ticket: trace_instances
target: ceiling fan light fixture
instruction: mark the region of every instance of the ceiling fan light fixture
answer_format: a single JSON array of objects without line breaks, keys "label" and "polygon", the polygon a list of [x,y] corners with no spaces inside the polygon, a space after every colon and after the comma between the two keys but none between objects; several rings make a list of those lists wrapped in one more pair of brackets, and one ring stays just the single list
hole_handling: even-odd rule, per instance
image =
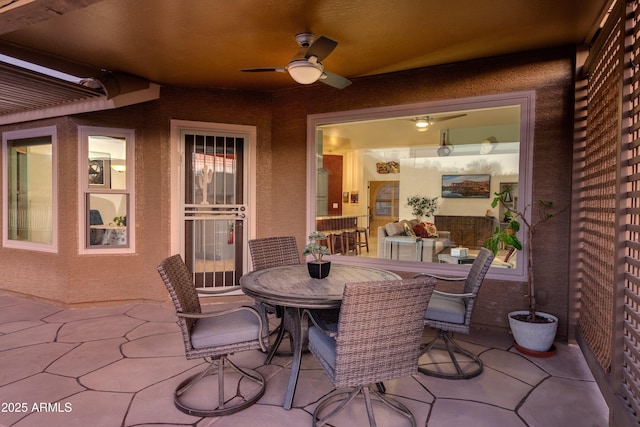
[{"label": "ceiling fan light fixture", "polygon": [[321,63],[314,63],[306,60],[296,60],[289,63],[287,69],[290,75],[297,83],[304,84],[311,84],[319,80],[323,73],[323,67]]},{"label": "ceiling fan light fixture", "polygon": [[415,126],[420,129],[422,129],[428,127],[430,124],[428,120],[423,118],[422,118],[415,120]]}]

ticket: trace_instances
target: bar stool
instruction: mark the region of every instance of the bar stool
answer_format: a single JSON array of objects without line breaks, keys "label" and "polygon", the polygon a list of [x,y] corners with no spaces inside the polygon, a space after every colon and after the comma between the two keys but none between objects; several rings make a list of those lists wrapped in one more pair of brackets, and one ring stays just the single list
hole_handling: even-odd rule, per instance
[{"label": "bar stool", "polygon": [[[365,247],[368,254],[369,252],[369,246],[367,229],[363,227],[360,227],[355,229],[356,237],[355,245],[356,249],[356,253],[362,253],[361,248]],[[362,236],[364,236],[364,240],[363,242]]]},{"label": "bar stool", "polygon": [[333,231],[330,236],[330,249],[332,254],[339,253],[345,253],[345,241],[344,243],[345,238],[343,231]]}]

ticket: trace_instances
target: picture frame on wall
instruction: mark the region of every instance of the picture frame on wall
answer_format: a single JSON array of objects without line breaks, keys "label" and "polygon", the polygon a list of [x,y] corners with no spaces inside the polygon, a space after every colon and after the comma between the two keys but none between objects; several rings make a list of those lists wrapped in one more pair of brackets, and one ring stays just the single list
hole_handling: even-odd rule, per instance
[{"label": "picture frame on wall", "polygon": [[442,175],[442,198],[489,198],[491,194],[490,187],[490,174],[456,174],[454,175]]},{"label": "picture frame on wall", "polygon": [[89,153],[88,168],[88,182],[90,187],[99,188],[110,188],[111,183],[110,182],[110,157],[108,153]]}]

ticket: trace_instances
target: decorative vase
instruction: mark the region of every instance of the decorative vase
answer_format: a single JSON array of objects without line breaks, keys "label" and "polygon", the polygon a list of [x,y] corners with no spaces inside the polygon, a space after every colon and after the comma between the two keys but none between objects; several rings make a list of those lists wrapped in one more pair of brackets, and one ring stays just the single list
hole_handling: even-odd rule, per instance
[{"label": "decorative vase", "polygon": [[331,266],[331,261],[325,261],[317,262],[309,262],[307,263],[309,275],[313,278],[320,279],[326,278],[329,274]]},{"label": "decorative vase", "polygon": [[508,318],[510,327],[516,343],[523,348],[537,352],[546,352],[550,350],[553,344],[556,334],[558,322],[558,318],[550,314],[540,312],[536,312],[537,316],[543,317],[551,320],[551,322],[536,323],[519,320],[512,316],[525,315],[530,311],[524,310],[522,311],[516,311],[509,313]]}]

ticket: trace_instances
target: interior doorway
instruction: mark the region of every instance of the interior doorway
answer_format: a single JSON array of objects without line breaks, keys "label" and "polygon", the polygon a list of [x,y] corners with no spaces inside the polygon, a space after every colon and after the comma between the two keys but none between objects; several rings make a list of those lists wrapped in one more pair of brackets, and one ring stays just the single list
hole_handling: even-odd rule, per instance
[{"label": "interior doorway", "polygon": [[379,226],[384,226],[385,224],[399,220],[399,181],[370,181],[369,185],[370,217],[370,236],[377,237],[377,231]]}]

